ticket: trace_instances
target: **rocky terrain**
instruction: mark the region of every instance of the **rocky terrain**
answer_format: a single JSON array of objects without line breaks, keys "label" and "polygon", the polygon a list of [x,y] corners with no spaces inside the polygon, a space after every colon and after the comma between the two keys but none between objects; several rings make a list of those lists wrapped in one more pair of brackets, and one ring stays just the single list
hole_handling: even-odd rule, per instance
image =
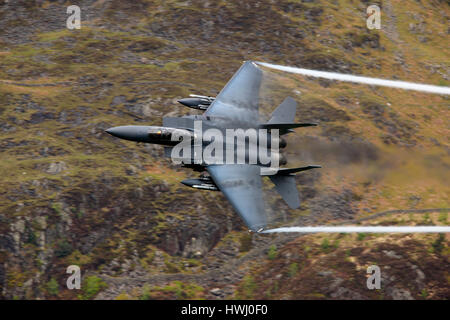
[{"label": "rocky terrain", "polygon": [[[163,116],[177,116],[195,112],[175,102],[191,93],[215,96],[243,61],[250,59],[314,69],[449,86],[449,5],[447,1],[354,0],[210,1],[90,0],[74,1],[81,9],[81,30],[67,30],[67,1],[0,0],[0,251],[0,299],[450,299],[449,235],[418,235],[348,235],[248,234],[244,225],[220,193],[195,191],[179,183],[187,177],[196,177],[194,172],[173,165],[158,147],[120,141],[103,132],[111,126],[130,124],[160,125]],[[444,96],[306,78],[265,70],[261,104],[267,114],[289,94],[299,102],[297,121],[318,121],[318,128],[300,128],[288,138],[287,154],[290,166],[319,162],[324,167],[297,175],[302,204],[298,210],[290,210],[266,182],[267,204],[274,225],[358,224],[371,225],[448,225],[449,200],[449,99]],[[374,2],[382,8],[382,30],[366,29],[366,7]],[[82,268],[82,290],[66,289],[66,267],[75,264]],[[375,264],[381,268],[382,286],[380,290],[366,289],[367,266]]]}]

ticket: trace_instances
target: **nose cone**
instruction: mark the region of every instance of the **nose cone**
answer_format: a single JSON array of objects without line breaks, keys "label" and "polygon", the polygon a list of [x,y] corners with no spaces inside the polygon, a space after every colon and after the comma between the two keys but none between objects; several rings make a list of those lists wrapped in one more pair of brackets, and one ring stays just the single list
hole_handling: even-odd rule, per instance
[{"label": "nose cone", "polygon": [[114,135],[114,127],[110,128],[106,130],[104,131],[109,134]]},{"label": "nose cone", "polygon": [[111,135],[119,138],[123,138],[128,135],[129,135],[129,130],[125,129],[127,128],[122,126],[120,127],[113,127],[106,130],[105,132]]},{"label": "nose cone", "polygon": [[107,133],[119,138],[133,141],[144,142],[147,140],[147,132],[144,127],[138,126],[119,126],[117,127],[113,127],[106,130]]}]

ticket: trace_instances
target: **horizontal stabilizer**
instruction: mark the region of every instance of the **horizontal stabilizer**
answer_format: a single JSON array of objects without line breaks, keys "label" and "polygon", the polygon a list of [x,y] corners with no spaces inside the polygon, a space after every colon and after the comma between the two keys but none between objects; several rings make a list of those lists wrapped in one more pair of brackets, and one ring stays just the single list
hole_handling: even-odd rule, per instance
[{"label": "horizontal stabilizer", "polygon": [[273,182],[278,193],[282,196],[283,200],[287,203],[290,208],[295,209],[300,206],[300,200],[297,188],[296,187],[295,176],[291,175],[274,175],[270,177],[271,181]]},{"label": "horizontal stabilizer", "polygon": [[275,129],[286,130],[294,128],[302,127],[317,126],[317,123],[269,123],[265,124],[260,124],[259,128],[270,129]]},{"label": "horizontal stabilizer", "polygon": [[309,165],[309,166],[293,168],[282,168],[278,169],[277,175],[289,175],[294,173],[308,170],[316,168],[323,168],[319,165]]}]

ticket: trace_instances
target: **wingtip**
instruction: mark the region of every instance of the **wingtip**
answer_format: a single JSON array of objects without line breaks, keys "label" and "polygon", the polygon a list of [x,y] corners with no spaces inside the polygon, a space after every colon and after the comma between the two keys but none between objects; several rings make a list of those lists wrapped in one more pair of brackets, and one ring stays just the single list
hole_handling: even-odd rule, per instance
[{"label": "wingtip", "polygon": [[260,228],[256,230],[250,229],[247,231],[250,233],[264,233],[265,228],[263,227]]},{"label": "wingtip", "polygon": [[257,61],[249,60],[245,60],[244,59],[243,64],[251,64],[255,67],[259,69],[259,66]]}]

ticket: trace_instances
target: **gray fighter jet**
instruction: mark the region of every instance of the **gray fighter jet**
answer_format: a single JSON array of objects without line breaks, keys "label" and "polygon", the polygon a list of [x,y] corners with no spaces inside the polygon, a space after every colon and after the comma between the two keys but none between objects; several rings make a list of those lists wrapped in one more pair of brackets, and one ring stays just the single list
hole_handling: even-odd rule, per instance
[{"label": "gray fighter jet", "polygon": [[[165,155],[174,158],[174,148],[182,142],[188,143],[193,152],[182,152],[179,156],[182,166],[189,168],[202,173],[199,178],[189,179],[180,182],[187,186],[198,189],[222,192],[245,223],[251,232],[260,232],[266,228],[268,222],[263,202],[262,181],[262,176],[268,176],[274,184],[277,191],[291,208],[299,208],[300,200],[295,181],[295,173],[321,167],[317,165],[295,168],[285,168],[273,167],[271,163],[263,163],[258,160],[255,164],[248,161],[251,156],[246,138],[234,145],[232,149],[224,147],[225,151],[236,153],[244,151],[244,162],[228,162],[222,161],[211,163],[195,156],[198,151],[203,152],[213,140],[199,140],[196,138],[195,123],[200,121],[202,125],[201,133],[211,129],[224,133],[228,129],[266,129],[269,133],[264,142],[268,147],[276,141],[280,150],[286,147],[286,142],[282,136],[291,132],[293,128],[311,126],[315,126],[315,123],[294,123],[297,104],[292,98],[288,97],[274,110],[268,123],[260,123],[259,106],[259,94],[263,72],[253,61],[246,61],[216,97],[194,95],[178,101],[187,107],[206,111],[201,115],[191,115],[180,117],[163,117],[163,126],[122,126],[110,128],[105,131],[116,137],[132,141],[165,145]],[[271,159],[276,159],[278,164],[286,164],[286,160],[282,153],[271,154]],[[275,129],[278,134],[278,140],[273,139]],[[258,143],[265,139],[258,136]],[[236,160],[234,154],[231,159]]]}]

